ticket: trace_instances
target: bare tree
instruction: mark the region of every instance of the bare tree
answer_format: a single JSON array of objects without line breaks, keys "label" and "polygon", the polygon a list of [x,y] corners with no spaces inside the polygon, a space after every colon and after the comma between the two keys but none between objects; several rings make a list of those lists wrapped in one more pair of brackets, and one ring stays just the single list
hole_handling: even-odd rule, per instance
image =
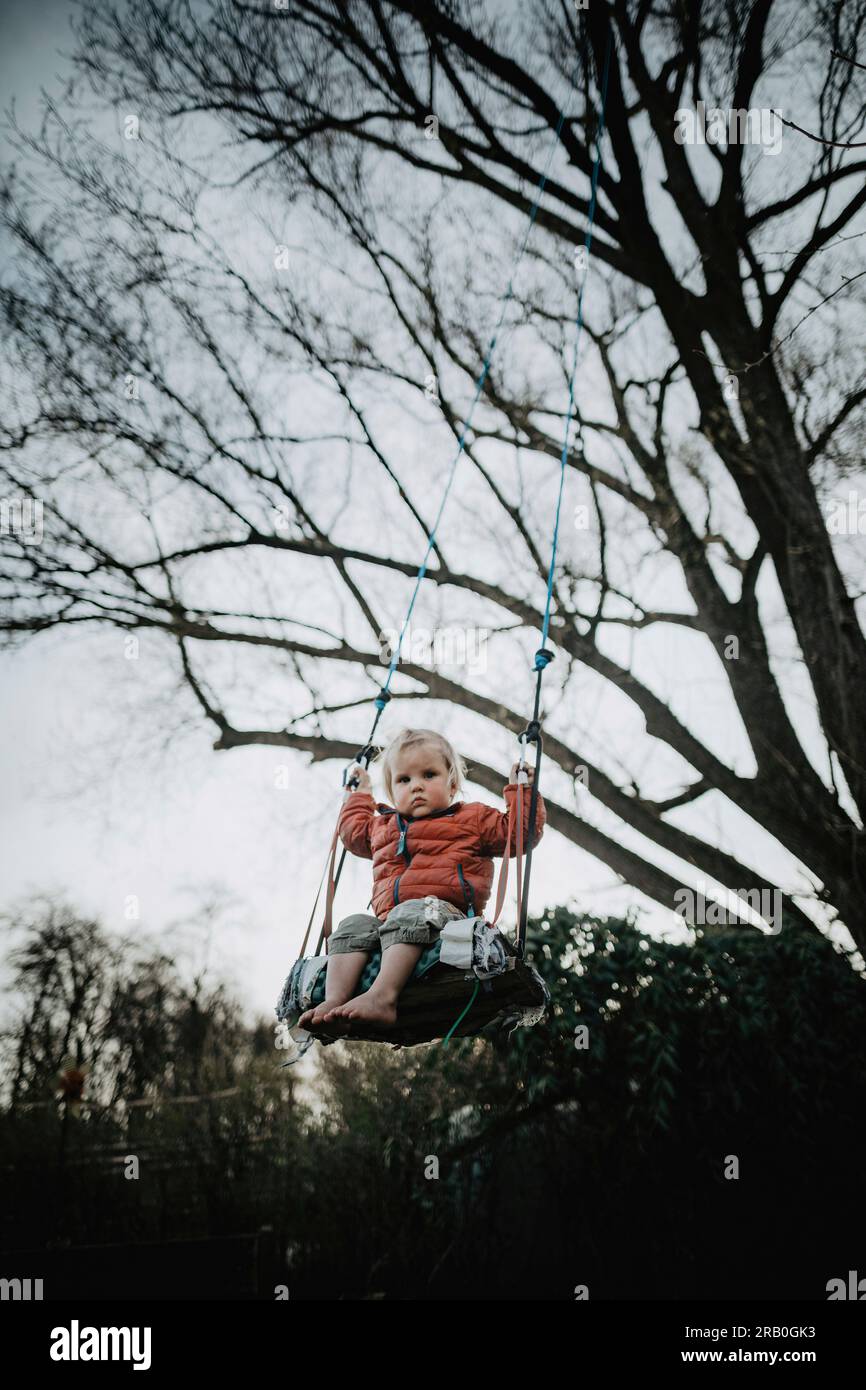
[{"label": "bare tree", "polygon": [[[560,555],[551,640],[562,660],[544,750],[569,778],[581,771],[598,817],[549,791],[551,825],[647,895],[671,907],[680,886],[667,854],[734,891],[778,886],[751,856],[737,857],[701,810],[735,806],[786,850],[800,877],[785,897],[792,922],[811,898],[833,909],[863,949],[866,652],[845,544],[834,546],[823,505],[834,483],[855,477],[863,435],[862,285],[852,270],[866,163],[857,153],[866,107],[856,60],[866,4],[797,6],[786,0],[689,4],[540,0],[527,8],[389,0],[201,6],[143,0],[130,20],[124,6],[97,5],[80,19],[79,77],[23,148],[54,181],[54,207],[29,164],[6,179],[2,210],[19,259],[2,297],[14,407],[0,435],[6,491],[47,501],[43,540],[3,536],[4,639],[11,644],[49,628],[107,624],[175,642],[183,676],[223,748],[272,743],[320,758],[349,758],[359,744],[337,730],[379,687],[386,594],[409,593],[447,471],[431,468],[427,498],[404,454],[408,428],[440,462],[461,436],[497,302],[552,147],[555,153],[508,319],[465,445],[466,492],[484,519],[453,518],[435,542],[426,581],[432,608],[515,634],[527,652],[541,621],[549,555],[551,462],[561,453],[577,302],[573,251],[585,240],[606,60],[605,124],[569,474],[592,524]],[[738,141],[689,151],[678,137],[678,111],[713,99],[739,112],[784,92],[823,144],[788,132],[781,161]],[[249,727],[231,713],[225,652],[245,651],[256,680],[268,653],[289,665],[310,699],[290,720]],[[725,687],[746,756],[696,732],[675,683],[662,693],[642,657],[656,643]],[[400,665],[399,696],[452,702],[517,732],[525,723],[510,668],[485,690],[413,659]],[[116,120],[97,132],[74,116],[83,80],[113,99]],[[575,691],[608,701],[624,743],[592,737]],[[795,698],[805,692],[815,734],[795,715],[779,650],[792,652]],[[502,774],[473,757],[473,780],[494,791]],[[371,543],[358,544],[358,510],[376,522]]]},{"label": "bare tree", "polygon": [[239,1051],[245,1035],[240,1011],[224,983],[208,980],[203,970],[183,980],[175,962],[153,942],[141,946],[113,938],[100,923],[78,915],[67,903],[46,897],[27,902],[0,916],[0,924],[14,943],[9,953],[8,995],[15,1007],[0,1033],[0,1068],[4,1103],[14,1110],[21,1102],[47,1104],[58,1091],[58,1071],[65,1059],[84,1061],[90,1070],[86,1080],[87,1098],[108,1107],[149,1094],[183,1095],[236,1081]]}]

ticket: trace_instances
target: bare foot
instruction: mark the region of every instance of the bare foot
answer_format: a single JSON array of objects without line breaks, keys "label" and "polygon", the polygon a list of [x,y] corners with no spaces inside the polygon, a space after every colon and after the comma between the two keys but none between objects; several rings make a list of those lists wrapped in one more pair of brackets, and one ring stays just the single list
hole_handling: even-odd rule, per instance
[{"label": "bare foot", "polygon": [[327,1015],[337,1007],[345,1003],[345,999],[331,998],[324,1001],[313,1009],[308,1009],[299,1017],[297,1026],[309,1029],[322,1023]]},{"label": "bare foot", "polygon": [[369,990],[346,1002],[331,1008],[331,1017],[342,1018],[376,1023],[385,1026],[394,1026],[397,1021],[396,1000],[377,992],[371,986]]}]

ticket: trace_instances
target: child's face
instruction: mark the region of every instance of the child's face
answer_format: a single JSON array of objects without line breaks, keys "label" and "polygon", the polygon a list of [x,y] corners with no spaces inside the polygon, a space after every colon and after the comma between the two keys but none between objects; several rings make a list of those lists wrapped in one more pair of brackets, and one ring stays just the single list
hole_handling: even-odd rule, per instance
[{"label": "child's face", "polygon": [[396,758],[392,776],[392,783],[396,808],[403,816],[421,817],[450,806],[453,792],[443,755],[432,744],[419,744],[405,750]]}]

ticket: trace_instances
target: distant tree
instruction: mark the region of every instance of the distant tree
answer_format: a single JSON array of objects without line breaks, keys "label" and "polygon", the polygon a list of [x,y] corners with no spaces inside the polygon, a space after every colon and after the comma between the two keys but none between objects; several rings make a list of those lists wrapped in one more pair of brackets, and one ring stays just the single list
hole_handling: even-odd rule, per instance
[{"label": "distant tree", "polygon": [[9,952],[7,994],[11,1014],[0,1036],[5,1100],[13,1110],[21,1101],[48,1101],[58,1093],[57,1075],[67,1058],[88,1065],[84,1097],[104,1106],[152,1095],[181,1095],[228,1086],[238,1077],[245,1029],[239,1004],[227,996],[225,984],[208,984],[202,976],[184,981],[172,959],[149,943],[142,947],[108,934],[97,921],[79,916],[70,905],[54,899],[36,899],[0,917],[13,945]]}]

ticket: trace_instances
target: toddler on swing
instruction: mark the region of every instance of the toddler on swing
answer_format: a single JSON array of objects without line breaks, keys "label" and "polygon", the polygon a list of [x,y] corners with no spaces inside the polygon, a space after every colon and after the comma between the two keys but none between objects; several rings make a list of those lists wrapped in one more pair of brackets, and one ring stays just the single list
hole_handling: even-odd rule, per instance
[{"label": "toddler on swing", "polygon": [[[299,1017],[298,1024],[308,1029],[334,1018],[357,1019],[387,1027],[397,1022],[397,1001],[425,947],[434,942],[448,920],[482,914],[493,884],[493,857],[516,854],[516,821],[512,843],[508,845],[509,814],[479,802],[456,801],[467,767],[446,738],[430,729],[404,729],[394,738],[382,757],[384,789],[393,805],[375,802],[369,774],[355,763],[346,778],[358,775],[359,786],[346,792],[338,826],[339,837],[350,852],[373,861],[373,915],[362,913],[343,918],[329,939],[325,1000]],[[381,969],[368,991],[354,994],[370,953],[382,950]],[[528,827],[533,769],[526,767],[530,785],[523,790],[523,846],[528,849]],[[517,762],[503,791],[509,811],[517,794]],[[541,795],[537,796],[535,845],[540,840],[547,815]]]}]

